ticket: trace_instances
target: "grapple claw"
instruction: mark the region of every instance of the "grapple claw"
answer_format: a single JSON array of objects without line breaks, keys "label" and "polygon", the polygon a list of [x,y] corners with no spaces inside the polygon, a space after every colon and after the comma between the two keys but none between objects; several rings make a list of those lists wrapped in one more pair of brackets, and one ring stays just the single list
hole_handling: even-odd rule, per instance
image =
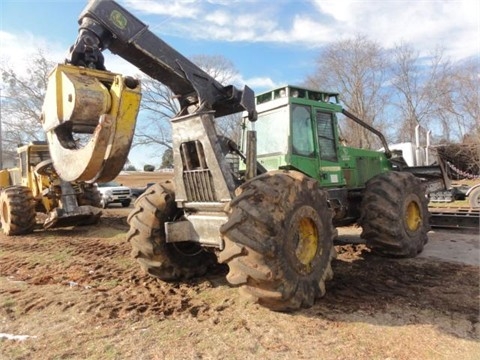
[{"label": "grapple claw", "polygon": [[109,72],[83,68],[70,65],[57,65],[50,75],[41,118],[43,127],[46,132],[51,156],[55,169],[61,178],[66,181],[105,182],[111,180],[117,176],[126,161],[132,142],[141,97],[139,82]]}]

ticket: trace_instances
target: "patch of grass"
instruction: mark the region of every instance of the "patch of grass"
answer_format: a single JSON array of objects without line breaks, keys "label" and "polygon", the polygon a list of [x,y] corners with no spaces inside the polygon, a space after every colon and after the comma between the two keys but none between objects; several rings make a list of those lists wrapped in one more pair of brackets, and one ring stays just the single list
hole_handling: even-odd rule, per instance
[{"label": "patch of grass", "polygon": [[58,265],[67,266],[71,265],[75,260],[74,256],[71,254],[71,250],[67,248],[59,248],[54,251],[49,253],[48,252],[44,253],[38,253],[34,255],[36,256],[31,256],[27,259],[31,264],[36,265],[47,265],[54,264]]},{"label": "patch of grass", "polygon": [[106,345],[101,353],[103,359],[117,359],[121,355],[118,351],[116,347],[112,344],[106,344]]},{"label": "patch of grass", "polygon": [[95,281],[94,286],[98,286],[102,287],[113,288],[117,286],[121,283],[121,280],[113,279],[109,280],[108,280],[96,282]]},{"label": "patch of grass", "polygon": [[119,257],[111,259],[112,262],[121,269],[125,270],[130,269],[133,267],[138,267],[138,263],[132,258],[126,257]]},{"label": "patch of grass", "polygon": [[11,309],[16,306],[14,305],[16,304],[14,299],[9,297],[5,298],[7,299],[4,299],[1,306],[5,309]]},{"label": "patch of grass", "polygon": [[106,226],[102,226],[104,227],[97,227],[93,230],[90,233],[91,236],[110,240],[118,241],[119,239],[124,240],[126,235],[126,231]]},{"label": "patch of grass", "polygon": [[66,263],[70,263],[72,260],[72,256],[70,251],[67,250],[69,249],[63,249],[61,250],[56,252],[52,254],[52,259],[57,263],[62,263],[62,264]]}]

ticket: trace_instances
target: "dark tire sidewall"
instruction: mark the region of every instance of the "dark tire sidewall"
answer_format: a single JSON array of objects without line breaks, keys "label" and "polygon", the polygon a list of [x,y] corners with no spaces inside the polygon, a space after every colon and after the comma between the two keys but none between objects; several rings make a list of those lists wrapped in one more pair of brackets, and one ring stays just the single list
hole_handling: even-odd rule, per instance
[{"label": "dark tire sidewall", "polygon": [[[315,299],[325,295],[325,281],[330,280],[333,275],[331,268],[331,259],[334,255],[332,213],[327,202],[327,193],[318,187],[318,182],[299,172],[278,170],[261,175],[240,186],[236,191],[236,196],[229,205],[229,221],[221,227],[221,232],[227,244],[225,254],[221,254],[221,262],[226,262],[230,268],[226,279],[233,285],[242,287],[262,305],[276,311],[289,311],[313,305]],[[299,223],[300,219],[310,219],[312,223],[302,226],[303,231],[309,231],[309,226],[315,227],[318,233],[316,239],[317,248],[313,256],[309,252],[308,238],[303,234],[303,241],[307,241],[306,245],[307,257],[301,260],[302,246],[297,255],[297,234],[300,230]]]},{"label": "dark tire sidewall", "polygon": [[[361,237],[366,239],[368,246],[376,253],[384,256],[403,257],[414,257],[421,251],[428,240],[427,233],[430,229],[429,220],[428,202],[425,193],[425,188],[420,179],[409,173],[399,172],[391,172],[377,175],[367,182],[361,206],[362,215],[359,222],[363,229]],[[417,205],[421,222],[416,230],[411,230],[407,223],[408,206],[412,201]]]},{"label": "dark tire sidewall", "polygon": [[[151,186],[149,191],[141,195],[135,203],[134,209],[128,217],[130,228],[128,238],[132,246],[132,252],[146,271],[151,275],[165,281],[175,281],[203,275],[216,260],[215,255],[203,250],[199,244],[186,242],[181,245],[166,242],[165,222],[174,221],[183,213],[176,206],[175,197],[170,186],[156,184]],[[198,254],[188,255],[179,251],[181,246],[198,250]],[[139,227],[135,224],[144,224]]]}]

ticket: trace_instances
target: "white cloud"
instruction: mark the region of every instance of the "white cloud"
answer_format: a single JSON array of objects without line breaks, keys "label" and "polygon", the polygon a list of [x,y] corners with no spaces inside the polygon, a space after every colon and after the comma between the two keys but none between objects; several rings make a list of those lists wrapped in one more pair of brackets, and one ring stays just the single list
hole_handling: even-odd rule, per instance
[{"label": "white cloud", "polygon": [[165,15],[174,18],[194,18],[198,16],[200,10],[195,6],[196,0],[173,0],[167,1],[145,0],[125,0],[125,6],[130,11],[136,10],[145,13],[156,15]]},{"label": "white cloud", "polygon": [[297,44],[304,44],[309,47],[311,46],[324,45],[333,39],[335,34],[331,29],[307,16],[303,17],[299,15],[294,17],[291,27],[288,29],[277,29],[271,32],[267,32],[262,34],[257,37],[257,41],[286,43]]},{"label": "white cloud", "polygon": [[351,15],[357,11],[353,8],[361,2],[353,0],[312,0],[313,4],[318,8],[321,13],[326,14],[330,16],[337,21],[342,22],[346,22],[352,20]]},{"label": "white cloud", "polygon": [[237,87],[241,88],[245,85],[247,85],[251,88],[263,91],[263,90],[272,89],[281,85],[276,83],[269,77],[254,77],[245,79],[242,75],[238,74],[232,81]]},{"label": "white cloud", "polygon": [[63,47],[59,44],[50,42],[45,39],[37,37],[34,34],[26,32],[16,34],[3,31],[0,31],[0,49],[1,47],[0,60],[1,64],[11,68],[20,74],[26,73],[29,67],[29,62],[38,51],[42,51],[47,58],[52,61],[63,62],[67,53],[67,49]]},{"label": "white cloud", "polygon": [[[46,58],[52,62],[63,63],[68,53],[68,46],[58,43],[52,43],[52,41],[36,36],[31,33],[18,33],[18,34],[0,31],[0,46],[1,50],[0,57],[0,64],[5,65],[13,69],[19,74],[26,74],[30,64],[31,59],[38,51],[42,51]],[[105,63],[110,71],[134,76],[140,72],[137,68],[132,65],[118,56],[114,55],[107,51],[105,54]]]},{"label": "white cloud", "polygon": [[459,0],[451,1],[431,0],[427,1],[411,0],[388,1],[370,0],[312,0],[301,3],[295,1],[267,2],[260,0],[238,1],[216,0],[175,0],[168,2],[156,0],[147,1],[126,0],[128,7],[150,14],[168,15],[168,18],[161,19],[158,25],[153,24],[152,29],[160,28],[163,33],[194,39],[203,39],[236,42],[264,42],[302,45],[308,47],[320,47],[332,41],[353,37],[360,33],[388,48],[403,41],[410,43],[420,50],[432,51],[438,45],[444,46],[447,54],[456,59],[478,54],[480,50],[478,39],[480,35],[480,2],[472,0]]},{"label": "white cloud", "polygon": [[267,77],[252,77],[254,78],[245,79],[244,83],[249,85],[249,87],[257,89],[272,89],[281,85],[274,82],[271,78]]},{"label": "white cloud", "polygon": [[220,11],[215,11],[205,16],[205,22],[211,24],[221,26],[226,26],[232,21],[231,17],[227,12],[218,10]]},{"label": "white cloud", "polygon": [[311,0],[320,13],[327,14],[333,21],[332,26],[340,38],[350,37],[354,33],[363,33],[388,48],[403,41],[413,44],[419,50],[431,51],[438,46],[443,46],[449,55],[456,59],[479,54],[480,18],[480,2],[471,0],[439,1],[441,0],[421,1],[414,0],[392,1],[360,0]]},{"label": "white cloud", "polygon": [[[385,47],[390,47],[402,41],[410,43],[419,50],[430,52],[440,45],[444,47],[448,55],[456,59],[480,54],[480,1],[466,0],[445,1],[437,0],[424,1],[410,0],[389,1],[369,0],[312,0],[299,3],[295,1],[266,2],[262,0],[173,0],[168,2],[161,0],[125,0],[122,4],[151,26],[152,31],[162,34],[174,34],[191,40],[198,39],[249,43],[256,42],[292,44],[308,47],[319,47],[336,40],[350,38],[359,33],[365,34]],[[8,61],[16,66],[26,68],[25,60],[39,48],[44,49],[50,58],[62,62],[69,48],[64,45],[53,43],[49,40],[37,37],[31,33],[10,33],[0,30],[1,62]],[[135,67],[117,56],[107,55],[106,64],[111,71],[135,75],[139,72]],[[270,79],[258,78],[249,80],[250,85],[253,81],[273,85]]]}]

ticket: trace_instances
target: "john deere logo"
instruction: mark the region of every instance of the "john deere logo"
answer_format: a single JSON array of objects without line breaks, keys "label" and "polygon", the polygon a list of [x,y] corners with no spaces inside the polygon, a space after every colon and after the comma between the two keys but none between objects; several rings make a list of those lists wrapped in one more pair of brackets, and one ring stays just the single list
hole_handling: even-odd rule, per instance
[{"label": "john deere logo", "polygon": [[116,10],[113,10],[110,15],[110,19],[115,26],[122,30],[127,26],[127,20],[124,16],[123,14]]}]

